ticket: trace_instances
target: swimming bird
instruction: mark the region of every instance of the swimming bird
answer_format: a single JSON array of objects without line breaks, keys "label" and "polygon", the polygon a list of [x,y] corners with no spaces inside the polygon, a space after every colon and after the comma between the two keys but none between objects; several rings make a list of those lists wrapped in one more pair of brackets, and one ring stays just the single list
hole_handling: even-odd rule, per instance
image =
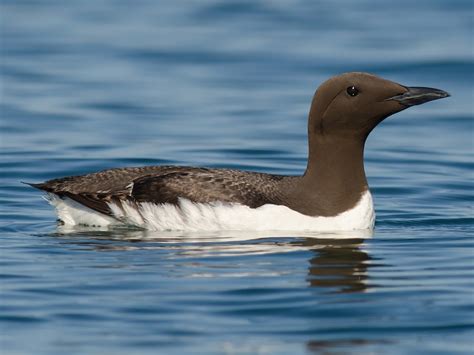
[{"label": "swimming bird", "polygon": [[55,206],[59,220],[66,225],[131,226],[155,230],[289,230],[340,231],[373,229],[375,218],[373,203],[364,170],[364,146],[369,133],[385,118],[406,108],[450,96],[447,92],[438,89],[423,87],[408,87],[367,73],[351,72],[333,77],[320,85],[313,97],[308,117],[308,136],[309,152],[306,170],[302,176],[287,176],[228,169],[213,169],[196,167],[156,166],[117,168],[79,176],[66,177],[30,185],[46,192],[50,203]]}]

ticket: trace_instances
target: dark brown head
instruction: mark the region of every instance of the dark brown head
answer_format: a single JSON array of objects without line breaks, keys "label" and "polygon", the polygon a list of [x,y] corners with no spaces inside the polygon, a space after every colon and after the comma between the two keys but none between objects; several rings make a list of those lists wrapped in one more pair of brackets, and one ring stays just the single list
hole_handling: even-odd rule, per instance
[{"label": "dark brown head", "polygon": [[385,118],[408,107],[449,96],[449,94],[441,90],[431,88],[413,87],[407,87],[366,73],[352,72],[330,78],[319,87],[314,96],[311,107],[309,119],[309,134],[317,139],[334,138],[348,138],[359,137],[364,140],[373,129]]},{"label": "dark brown head", "polygon": [[333,77],[322,84],[315,93],[309,115],[309,154],[307,168],[292,196],[297,196],[296,209],[308,215],[317,216],[333,216],[353,208],[368,189],[363,160],[365,140],[371,131],[385,118],[408,107],[449,96],[446,92],[434,88],[408,87],[365,73],[354,72]]}]

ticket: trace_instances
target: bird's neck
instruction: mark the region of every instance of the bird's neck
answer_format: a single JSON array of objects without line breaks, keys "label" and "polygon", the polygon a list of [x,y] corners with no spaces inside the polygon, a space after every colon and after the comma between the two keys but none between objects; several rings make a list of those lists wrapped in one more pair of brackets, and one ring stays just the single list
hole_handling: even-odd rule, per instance
[{"label": "bird's neck", "polygon": [[320,205],[318,208],[324,210],[324,214],[331,215],[345,211],[355,206],[360,199],[364,192],[368,190],[368,186],[364,168],[364,162],[363,160],[365,139],[356,140],[354,139],[325,137],[321,138],[313,137],[310,141],[308,163],[305,173],[301,180],[304,190],[313,195]]}]

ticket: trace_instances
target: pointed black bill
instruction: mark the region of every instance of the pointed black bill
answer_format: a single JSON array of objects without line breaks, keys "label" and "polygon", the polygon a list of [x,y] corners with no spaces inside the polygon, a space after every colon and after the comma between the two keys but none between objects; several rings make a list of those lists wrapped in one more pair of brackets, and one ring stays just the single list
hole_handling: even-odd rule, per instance
[{"label": "pointed black bill", "polygon": [[450,96],[447,92],[437,89],[433,88],[421,87],[407,87],[407,91],[405,93],[394,96],[386,100],[394,100],[400,103],[405,106],[410,106],[422,104],[431,101],[448,97]]}]

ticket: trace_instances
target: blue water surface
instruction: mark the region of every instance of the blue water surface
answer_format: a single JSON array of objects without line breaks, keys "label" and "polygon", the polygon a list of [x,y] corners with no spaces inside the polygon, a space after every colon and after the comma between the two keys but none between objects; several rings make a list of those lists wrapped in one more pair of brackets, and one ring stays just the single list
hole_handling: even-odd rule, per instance
[{"label": "blue water surface", "polygon": [[[470,0],[323,1],[117,1],[3,0],[0,6],[1,51],[0,162],[0,353],[5,354],[301,354],[308,353],[439,354],[472,353],[474,347],[473,158],[473,5]],[[406,85],[438,87],[451,93],[452,97],[410,109],[389,118],[373,132],[366,146],[366,169],[376,205],[377,221],[374,236],[365,240],[354,234],[343,240],[318,234],[294,235],[223,233],[197,234],[88,230],[65,233],[56,227],[54,214],[39,192],[20,184],[121,166],[168,164],[226,167],[284,174],[301,174],[305,168],[307,111],[316,86],[333,74],[354,71],[368,71]]]}]

